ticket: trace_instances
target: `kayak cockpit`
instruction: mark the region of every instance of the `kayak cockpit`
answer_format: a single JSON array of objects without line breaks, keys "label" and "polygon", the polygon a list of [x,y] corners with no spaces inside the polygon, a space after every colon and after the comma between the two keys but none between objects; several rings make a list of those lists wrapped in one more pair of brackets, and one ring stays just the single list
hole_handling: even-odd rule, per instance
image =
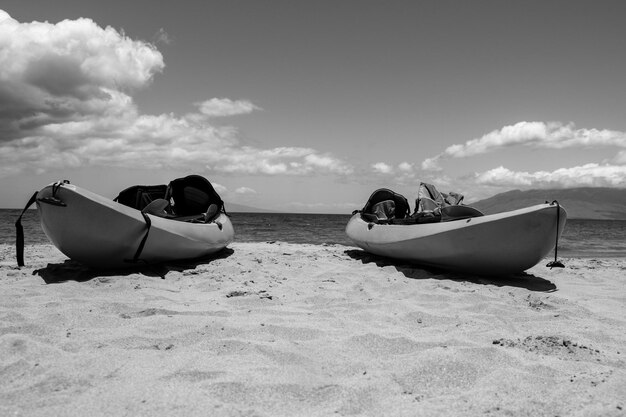
[{"label": "kayak cockpit", "polygon": [[436,190],[433,185],[422,183],[417,198],[414,212],[410,214],[410,205],[404,196],[386,188],[376,190],[370,197],[362,210],[357,211],[363,220],[369,223],[383,224],[408,225],[426,223],[446,222],[483,216],[483,213],[473,207],[462,204],[463,196],[457,193],[444,194]]},{"label": "kayak cockpit", "polygon": [[210,182],[203,177],[196,175],[189,176],[173,180],[167,185],[134,185],[120,192],[114,201],[129,207],[139,210],[144,214],[148,214],[172,220],[201,223],[209,223],[218,217],[220,213],[225,213],[224,203]]}]

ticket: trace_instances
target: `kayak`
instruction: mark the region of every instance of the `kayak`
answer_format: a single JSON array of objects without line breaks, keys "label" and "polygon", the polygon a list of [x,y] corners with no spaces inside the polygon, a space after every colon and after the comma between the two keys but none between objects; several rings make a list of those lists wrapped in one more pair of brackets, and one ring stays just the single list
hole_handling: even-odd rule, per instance
[{"label": "kayak", "polygon": [[442,217],[448,221],[409,224],[405,219],[400,224],[380,224],[370,220],[360,212],[354,214],[346,226],[346,233],[357,246],[370,253],[422,265],[460,272],[482,275],[504,275],[522,272],[534,266],[550,253],[562,233],[566,220],[566,212],[557,202],[550,204],[546,203],[511,211],[488,215],[484,215],[476,210],[476,214],[456,216],[454,212],[465,212],[470,207],[462,206],[452,206],[442,209],[443,215],[449,208],[452,215]]},{"label": "kayak", "polygon": [[67,182],[59,182],[48,185],[36,194],[36,202],[43,230],[52,243],[64,254],[71,259],[91,267],[100,268],[120,268],[129,266],[203,257],[224,249],[234,239],[234,231],[230,220],[223,210],[216,211],[210,221],[203,217],[204,213],[177,217],[164,211],[163,207],[153,212],[137,209],[109,199]]}]

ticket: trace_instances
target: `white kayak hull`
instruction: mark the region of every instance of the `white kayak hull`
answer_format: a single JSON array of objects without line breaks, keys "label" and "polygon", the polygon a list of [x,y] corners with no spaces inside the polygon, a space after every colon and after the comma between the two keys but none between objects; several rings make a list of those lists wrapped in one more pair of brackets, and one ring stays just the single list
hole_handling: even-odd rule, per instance
[{"label": "white kayak hull", "polygon": [[513,211],[446,222],[406,225],[372,224],[362,219],[360,214],[355,214],[347,224],[346,232],[356,245],[370,253],[423,265],[461,272],[485,275],[497,275],[518,273],[533,267],[549,254],[555,246],[557,234],[557,211],[558,213],[558,235],[562,233],[566,220],[566,210],[554,204],[547,203]]},{"label": "white kayak hull", "polygon": [[[37,205],[43,230],[52,243],[63,253],[71,259],[95,268],[118,268],[134,266],[133,260],[148,228],[147,222],[140,211],[126,206],[71,184],[63,184],[57,188],[52,184],[40,190],[37,196]],[[203,257],[224,249],[234,239],[234,229],[229,219],[225,214],[221,213],[212,223],[196,223],[173,220],[148,214],[151,224],[145,243],[138,260],[140,264],[162,262]],[[63,205],[55,204],[56,199]]]}]

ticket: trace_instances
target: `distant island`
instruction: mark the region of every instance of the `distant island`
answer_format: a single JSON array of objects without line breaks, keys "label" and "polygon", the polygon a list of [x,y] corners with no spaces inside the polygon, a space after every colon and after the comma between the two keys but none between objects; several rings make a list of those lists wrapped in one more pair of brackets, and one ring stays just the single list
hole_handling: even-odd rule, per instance
[{"label": "distant island", "polygon": [[582,188],[534,190],[523,191],[519,190],[508,191],[474,203],[468,204],[487,214],[491,214],[499,212],[512,210],[542,203],[546,201],[551,202],[556,199],[566,210],[568,214],[568,218],[577,219],[620,220],[626,220],[626,188],[603,188],[581,187]]},{"label": "distant island", "polygon": [[[579,187],[581,188],[557,189],[539,189],[523,191],[519,190],[508,191],[476,202],[467,204],[478,209],[486,214],[491,214],[508,211],[556,200],[565,208],[570,219],[622,220],[626,220],[626,188],[605,188]],[[271,213],[274,211],[240,204],[225,202],[226,211],[236,213]]]}]

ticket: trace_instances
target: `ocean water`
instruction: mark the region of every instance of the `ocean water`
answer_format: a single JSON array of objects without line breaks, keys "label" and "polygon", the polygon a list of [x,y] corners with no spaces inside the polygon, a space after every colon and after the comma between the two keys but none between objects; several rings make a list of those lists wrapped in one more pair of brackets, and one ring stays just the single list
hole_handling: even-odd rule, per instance
[{"label": "ocean water", "polygon": [[[256,242],[283,241],[291,243],[334,244],[352,245],[351,240],[344,234],[345,226],[352,215],[318,214],[290,214],[268,213],[228,213],[235,229],[235,240],[242,242]],[[22,219],[26,244],[50,243],[40,226],[38,213],[36,210],[28,210]],[[21,213],[20,209],[0,209],[0,243],[7,244],[15,244],[15,222]]]},{"label": "ocean water", "polygon": [[[291,243],[338,244],[352,246],[352,243],[345,233],[345,227],[351,215],[347,214],[289,214],[267,213],[229,213],[235,229],[235,240],[241,242],[261,242],[282,241]],[[569,219],[559,243],[558,253],[559,257],[626,257],[626,220],[589,220]],[[22,221],[26,244],[50,243],[41,228],[36,210],[28,210]],[[17,209],[0,209],[0,244],[15,244],[15,222],[21,211]]]}]

